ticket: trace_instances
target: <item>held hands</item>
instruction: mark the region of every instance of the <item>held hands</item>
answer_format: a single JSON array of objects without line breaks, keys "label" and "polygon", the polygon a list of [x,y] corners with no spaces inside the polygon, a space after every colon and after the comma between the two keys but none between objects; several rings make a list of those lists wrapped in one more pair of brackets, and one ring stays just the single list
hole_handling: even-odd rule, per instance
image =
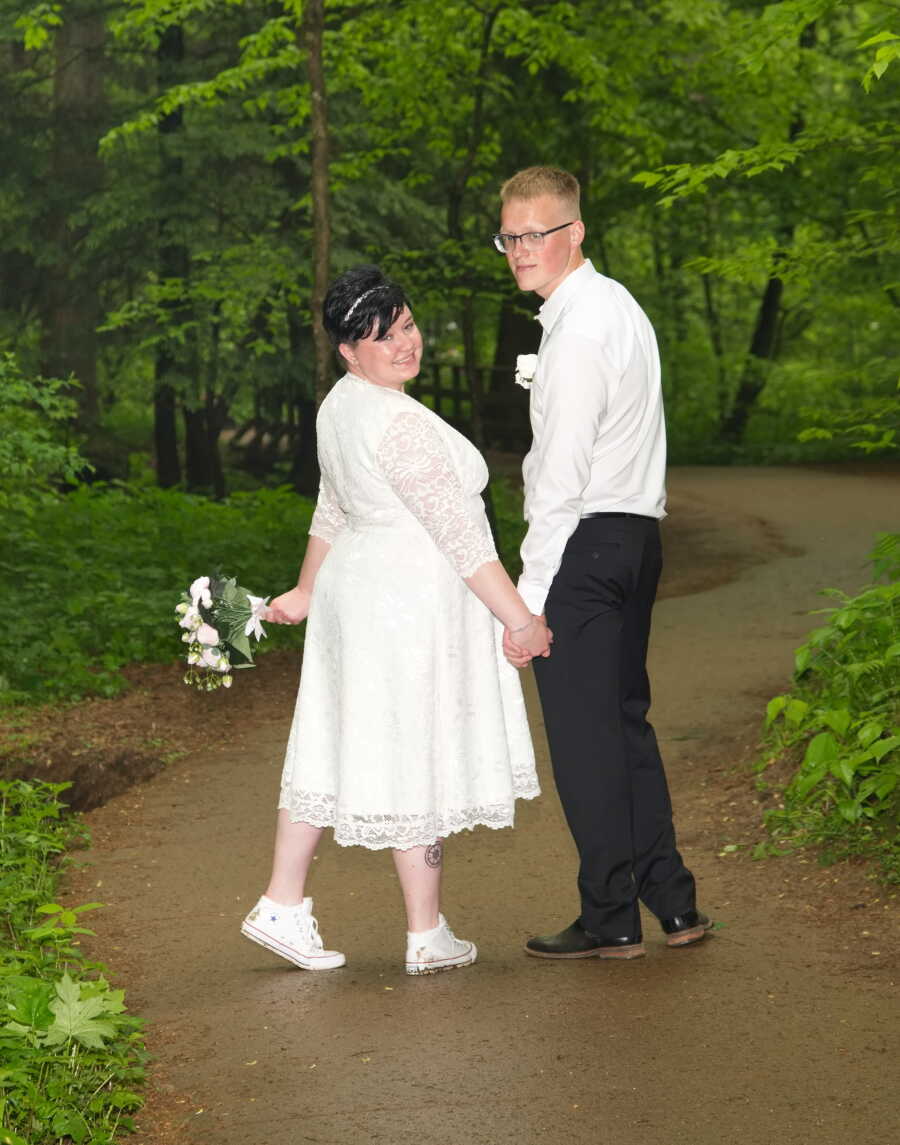
[{"label": "held hands", "polygon": [[265,618],[268,622],[279,624],[297,625],[307,618],[310,605],[310,594],[297,586],[277,597],[270,603]]},{"label": "held hands", "polygon": [[553,640],[553,633],[547,626],[544,616],[533,616],[528,625],[512,634],[509,629],[504,629],[503,651],[508,661],[516,668],[524,668],[535,656],[549,657]]}]

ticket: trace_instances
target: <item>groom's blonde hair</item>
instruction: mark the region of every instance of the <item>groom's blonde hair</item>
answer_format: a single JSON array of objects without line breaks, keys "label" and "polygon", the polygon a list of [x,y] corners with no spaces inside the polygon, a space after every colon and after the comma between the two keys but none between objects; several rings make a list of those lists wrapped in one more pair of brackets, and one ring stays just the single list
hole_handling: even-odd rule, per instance
[{"label": "groom's blonde hair", "polygon": [[500,189],[501,202],[505,205],[512,200],[530,200],[543,195],[551,195],[561,200],[576,218],[580,218],[580,186],[575,176],[560,168],[544,166],[533,166],[521,170],[503,183]]}]

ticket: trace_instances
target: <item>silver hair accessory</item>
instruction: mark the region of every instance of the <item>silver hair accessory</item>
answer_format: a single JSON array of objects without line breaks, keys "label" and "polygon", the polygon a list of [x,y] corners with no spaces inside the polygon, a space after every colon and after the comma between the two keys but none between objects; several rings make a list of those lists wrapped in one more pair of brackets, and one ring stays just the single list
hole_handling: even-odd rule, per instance
[{"label": "silver hair accessory", "polygon": [[359,306],[365,299],[375,292],[387,288],[383,285],[378,285],[363,292],[354,302],[344,316],[343,320],[344,324],[348,321]]}]

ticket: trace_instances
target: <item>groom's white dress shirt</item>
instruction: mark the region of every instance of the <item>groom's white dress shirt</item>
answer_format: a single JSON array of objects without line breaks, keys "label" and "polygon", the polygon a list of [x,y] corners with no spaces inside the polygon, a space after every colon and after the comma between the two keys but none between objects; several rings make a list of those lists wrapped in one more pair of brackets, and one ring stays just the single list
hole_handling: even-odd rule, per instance
[{"label": "groom's white dress shirt", "polygon": [[624,286],[598,273],[588,259],[564,279],[539,309],[543,335],[530,394],[530,416],[534,442],[524,462],[525,516],[529,527],[521,549],[524,569],[517,587],[532,613],[541,614],[568,540],[585,514],[596,512],[625,512],[658,518],[665,516],[665,432],[658,351],[652,324]]}]

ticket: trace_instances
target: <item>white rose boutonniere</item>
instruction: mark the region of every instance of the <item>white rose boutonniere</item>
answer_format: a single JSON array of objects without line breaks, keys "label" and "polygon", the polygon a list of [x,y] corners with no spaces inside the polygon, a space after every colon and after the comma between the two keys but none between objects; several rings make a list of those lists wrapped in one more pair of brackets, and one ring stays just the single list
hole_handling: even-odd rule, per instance
[{"label": "white rose boutonniere", "polygon": [[516,362],[515,383],[526,389],[530,389],[536,370],[538,359],[537,354],[523,354],[517,356]]}]

